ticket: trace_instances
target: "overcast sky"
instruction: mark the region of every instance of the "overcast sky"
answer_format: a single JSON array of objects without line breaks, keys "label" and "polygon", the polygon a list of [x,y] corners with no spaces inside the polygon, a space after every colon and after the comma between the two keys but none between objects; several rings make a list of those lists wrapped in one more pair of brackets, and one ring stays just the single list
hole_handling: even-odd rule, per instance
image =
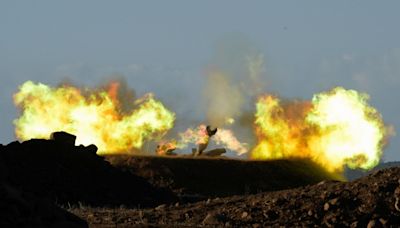
[{"label": "overcast sky", "polygon": [[[138,95],[148,92],[153,92],[182,118],[202,118],[200,109],[196,103],[200,98],[206,72],[211,67],[231,67],[225,62],[236,63],[232,59],[243,59],[247,56],[256,54],[264,57],[265,70],[262,76],[266,92],[278,93],[281,97],[309,99],[316,93],[338,86],[365,92],[371,95],[371,104],[381,112],[385,122],[400,130],[400,108],[398,100],[400,96],[400,1],[394,1],[98,1],[10,1],[0,2],[0,92],[1,96],[0,143],[6,144],[15,139],[13,122],[18,112],[12,103],[12,96],[18,89],[18,85],[28,80],[54,85],[66,80],[82,85],[94,86],[113,75],[123,76]],[[400,160],[400,137],[393,137],[385,153],[384,160]]]}]

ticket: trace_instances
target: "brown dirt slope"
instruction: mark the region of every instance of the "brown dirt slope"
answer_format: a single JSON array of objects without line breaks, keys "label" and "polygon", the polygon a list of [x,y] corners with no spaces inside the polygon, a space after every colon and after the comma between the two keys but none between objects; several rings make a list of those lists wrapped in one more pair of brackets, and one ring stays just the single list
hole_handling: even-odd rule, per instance
[{"label": "brown dirt slope", "polygon": [[111,227],[117,225],[121,227],[144,226],[157,226],[166,225],[171,227],[186,226],[201,226],[220,227],[224,226],[243,227],[261,227],[270,226],[277,227],[281,225],[288,227],[318,227],[322,226],[329,227],[397,227],[400,223],[400,168],[391,168],[378,171],[366,177],[350,182],[327,181],[316,184],[289,190],[262,193],[245,196],[236,196],[225,198],[218,198],[185,205],[161,205],[153,209],[140,210],[136,209],[118,209],[108,210],[104,208],[77,208],[70,211],[85,219],[90,225],[100,225],[104,227]]}]

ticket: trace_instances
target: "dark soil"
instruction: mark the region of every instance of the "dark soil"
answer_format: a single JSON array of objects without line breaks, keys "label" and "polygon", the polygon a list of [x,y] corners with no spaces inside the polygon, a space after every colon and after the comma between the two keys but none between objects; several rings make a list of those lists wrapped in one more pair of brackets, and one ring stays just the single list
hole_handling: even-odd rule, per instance
[{"label": "dark soil", "polygon": [[148,183],[145,179],[127,172],[122,171],[112,166],[96,153],[97,148],[93,145],[86,147],[81,146],[77,147],[63,141],[34,139],[22,143],[14,142],[6,146],[0,145],[0,227],[87,227],[87,222],[58,206],[69,207],[73,205],[84,205],[115,207],[123,204],[135,207],[149,207],[158,205],[162,202],[167,203],[176,202],[176,196],[168,190],[155,187]]},{"label": "dark soil", "polygon": [[48,198],[41,198],[31,193],[20,190],[6,183],[0,183],[0,227],[66,227],[64,228],[73,227],[88,227],[86,221],[69,212],[58,207]]},{"label": "dark soil", "polygon": [[262,193],[245,196],[236,196],[224,198],[217,198],[191,204],[179,205],[161,205],[152,209],[123,209],[89,208],[76,208],[69,211],[86,220],[89,224],[104,227],[110,227],[155,226],[166,226],[175,227],[179,226],[244,227],[277,227],[281,226],[290,227],[377,227],[397,227],[400,223],[400,167],[378,171],[368,176],[352,182],[327,181],[312,185],[289,190]]},{"label": "dark soil", "polygon": [[0,227],[81,227],[92,226],[96,227],[169,226],[204,226],[263,227],[267,226],[306,227],[314,226],[387,227],[397,227],[400,222],[400,168],[396,167],[384,169],[352,182],[333,181],[342,177],[329,174],[315,164],[305,160],[280,160],[264,162],[201,158],[126,156],[108,156],[104,158],[96,155],[97,148],[93,145],[86,147],[73,145],[74,138],[69,135],[61,134],[51,140],[30,140],[22,143],[14,142],[6,146],[0,145]]},{"label": "dark soil", "polygon": [[14,142],[2,148],[0,152],[0,157],[8,171],[8,180],[12,185],[41,197],[47,197],[56,202],[63,205],[80,203],[81,204],[96,206],[118,206],[122,204],[130,206],[136,206],[147,207],[157,205],[161,202],[167,203],[176,201],[174,194],[167,190],[155,187],[150,184],[143,178],[120,170],[112,166],[101,157],[96,154],[97,148],[93,145],[88,147],[80,146],[76,146],[53,140],[47,140],[33,139],[22,143]]},{"label": "dark soil", "polygon": [[220,157],[219,158],[181,156],[162,157],[150,156],[134,156],[114,155],[105,157],[112,165],[121,169],[143,177],[155,186],[169,188],[179,196],[183,201],[203,199],[236,195],[252,194],[260,192],[287,189],[317,183],[323,180],[343,179],[341,176],[328,173],[323,168],[308,160],[304,159],[261,161],[237,160]]},{"label": "dark soil", "polygon": [[[88,227],[86,221],[58,207],[51,199],[44,197],[40,197],[30,192],[24,191],[16,187],[12,186],[9,182],[10,173],[8,169],[4,164],[2,159],[0,159],[0,227],[77,227]],[[5,148],[0,144],[0,149],[1,151]]]}]

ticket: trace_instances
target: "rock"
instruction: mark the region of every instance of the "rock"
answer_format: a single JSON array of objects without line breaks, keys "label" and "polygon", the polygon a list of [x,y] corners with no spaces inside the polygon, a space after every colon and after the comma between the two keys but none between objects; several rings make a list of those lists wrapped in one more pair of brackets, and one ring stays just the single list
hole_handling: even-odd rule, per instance
[{"label": "rock", "polygon": [[353,221],[355,222],[351,223],[350,227],[353,228],[359,227],[358,226],[358,221]]},{"label": "rock", "polygon": [[166,208],[166,204],[163,204],[158,206],[154,209],[158,211],[160,210],[164,210]]},{"label": "rock", "polygon": [[204,156],[208,156],[213,157],[220,156],[225,153],[226,153],[226,149],[224,148],[218,148],[216,149],[215,149],[203,152],[202,156],[203,155]]},{"label": "rock", "polygon": [[[394,205],[396,210],[400,212],[400,198],[396,192],[395,193],[394,195],[395,199],[395,204]],[[398,187],[396,190],[397,192],[397,189],[399,189]]]},{"label": "rock", "polygon": [[325,203],[324,206],[324,211],[328,211],[330,206],[329,203]]},{"label": "rock", "polygon": [[50,135],[50,139],[55,141],[64,143],[70,145],[74,146],[75,144],[76,136],[68,133],[66,132],[61,131],[59,132],[54,132]]},{"label": "rock", "polygon": [[370,220],[368,224],[367,223],[367,228],[372,228],[376,226],[376,221],[374,220]]},{"label": "rock", "polygon": [[204,225],[209,225],[218,224],[218,222],[213,214],[210,213],[209,212],[203,220],[202,223]]},{"label": "rock", "polygon": [[331,205],[336,205],[338,201],[338,198],[335,198],[329,201],[330,206]]},{"label": "rock", "polygon": [[241,218],[243,219],[247,217],[248,215],[248,213],[246,211],[242,213]]},{"label": "rock", "polygon": [[92,154],[96,154],[98,149],[97,146],[96,146],[93,144],[90,145],[85,148],[86,151]]},{"label": "rock", "polygon": [[382,218],[380,218],[379,221],[382,225],[385,225],[387,222],[388,221]]}]

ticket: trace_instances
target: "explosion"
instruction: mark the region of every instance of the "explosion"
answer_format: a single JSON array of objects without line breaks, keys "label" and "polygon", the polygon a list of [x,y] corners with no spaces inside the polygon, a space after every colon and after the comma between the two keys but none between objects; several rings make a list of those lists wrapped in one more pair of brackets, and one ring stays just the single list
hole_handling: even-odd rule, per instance
[{"label": "explosion", "polygon": [[278,98],[271,96],[264,96],[259,99],[256,106],[255,125],[258,142],[251,154],[254,159],[274,159],[296,157],[302,157],[309,158],[325,167],[330,172],[341,172],[346,164],[352,168],[369,169],[377,165],[381,156],[387,130],[380,115],[376,109],[368,105],[368,95],[352,90],[348,90],[338,87],[328,92],[318,94],[314,96],[311,102],[300,101],[288,102],[281,102]]},{"label": "explosion", "polygon": [[[119,82],[112,82],[105,89],[89,90],[80,90],[75,87],[65,85],[55,88],[42,84],[29,81],[21,85],[19,92],[14,95],[15,104],[22,109],[21,117],[15,120],[17,138],[24,140],[32,138],[48,138],[53,131],[65,131],[77,136],[77,144],[94,144],[98,146],[100,154],[126,152],[141,148],[145,141],[154,140],[159,142],[156,151],[157,155],[172,155],[174,150],[187,148],[191,144],[197,144],[200,154],[211,141],[240,155],[247,153],[249,149],[247,144],[239,141],[231,130],[219,127],[217,132],[202,124],[195,128],[190,128],[179,134],[179,139],[166,141],[161,138],[174,126],[175,114],[167,109],[150,94],[136,100],[128,108],[123,106],[119,92]],[[370,169],[378,164],[389,131],[377,110],[368,104],[369,95],[352,90],[346,90],[338,86],[330,91],[314,95],[311,101],[282,101],[271,95],[261,96],[256,104],[256,109],[254,125],[257,143],[251,150],[250,157],[254,159],[274,159],[300,157],[308,158],[321,165],[331,172],[341,172],[346,165],[352,168]],[[236,121],[227,115],[224,122],[230,125]]]},{"label": "explosion", "polygon": [[134,149],[140,149],[145,141],[163,136],[166,132],[172,128],[175,118],[175,114],[167,109],[161,102],[156,100],[151,93],[137,100],[131,105],[135,108],[128,112],[123,111],[117,95],[119,86],[118,82],[114,82],[109,85],[108,90],[91,90],[87,89],[82,91],[75,87],[64,85],[57,88],[52,88],[44,84],[27,81],[20,88],[19,92],[14,95],[15,104],[22,109],[21,117],[14,121],[16,128],[16,136],[22,140],[26,140],[32,138],[48,138],[53,131],[65,131],[73,134],[77,136],[77,143],[85,145],[94,144],[98,146],[99,150],[99,154],[109,153],[124,152]]},{"label": "explosion", "polygon": [[227,129],[219,128],[214,137],[211,138],[207,133],[207,129],[206,125],[202,124],[195,128],[189,128],[185,131],[183,133],[179,133],[180,140],[173,140],[166,142],[164,141],[160,143],[157,149],[157,154],[162,155],[167,154],[168,151],[178,149],[183,149],[188,147],[190,143],[198,145],[203,144],[208,144],[210,139],[217,145],[221,145],[235,152],[239,155],[241,155],[248,152],[247,144],[241,142],[235,137],[233,132]]}]

